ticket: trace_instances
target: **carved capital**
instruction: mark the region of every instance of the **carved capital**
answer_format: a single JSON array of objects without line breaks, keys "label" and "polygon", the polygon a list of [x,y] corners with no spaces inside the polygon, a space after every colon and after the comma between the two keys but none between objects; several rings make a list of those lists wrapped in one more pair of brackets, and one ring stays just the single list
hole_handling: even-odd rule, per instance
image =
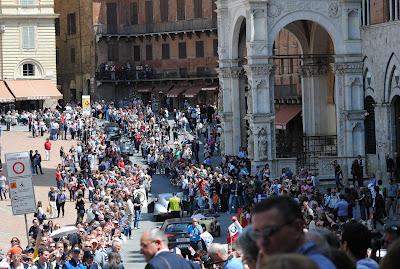
[{"label": "carved capital", "polygon": [[331,67],[334,73],[335,72],[337,74],[362,74],[363,70],[363,63],[361,62],[345,62],[343,63],[335,63],[331,64]]},{"label": "carved capital", "polygon": [[249,78],[253,76],[258,76],[267,77],[274,74],[274,72],[275,66],[272,64],[266,64],[264,65],[246,65],[245,64],[244,69],[246,73]]},{"label": "carved capital", "polygon": [[308,64],[300,66],[300,75],[303,77],[310,77],[321,76],[326,75],[329,69],[327,65],[319,65]]},{"label": "carved capital", "polygon": [[220,79],[227,78],[239,78],[243,76],[243,68],[239,67],[221,67],[223,68],[218,68],[216,69],[219,75]]}]

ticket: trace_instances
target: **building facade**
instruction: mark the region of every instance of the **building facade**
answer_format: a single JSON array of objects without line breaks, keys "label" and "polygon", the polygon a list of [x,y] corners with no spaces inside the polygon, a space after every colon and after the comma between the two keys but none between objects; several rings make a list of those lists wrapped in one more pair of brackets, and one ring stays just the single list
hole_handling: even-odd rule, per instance
[{"label": "building facade", "polygon": [[[79,100],[79,92],[88,93],[95,99],[120,100],[138,95],[171,107],[181,106],[184,100],[194,103],[216,103],[218,79],[215,69],[217,65],[217,31],[215,4],[210,0],[128,0],[76,1],[72,4],[56,0],[56,12],[61,13],[59,23],[60,33],[57,40],[59,55],[59,82],[63,87],[64,92],[78,92],[69,96]],[[68,30],[69,25],[74,25],[73,30]]]},{"label": "building facade", "polygon": [[376,173],[379,178],[384,178],[388,175],[387,159],[390,158],[394,160],[396,164],[395,170],[398,176],[400,161],[400,89],[399,85],[400,69],[400,52],[399,41],[400,23],[399,19],[400,11],[400,2],[397,0],[364,0],[362,3],[363,10],[362,19],[363,24],[361,33],[362,41],[363,63],[364,63],[363,72],[364,103],[367,114],[365,124],[365,128],[366,154],[368,162],[368,173]]},{"label": "building facade", "polygon": [[[43,103],[50,105],[54,103],[54,100],[61,97],[56,88],[56,55],[55,28],[54,21],[57,16],[54,12],[53,0],[0,0],[0,68],[1,80],[8,82],[8,87],[18,102],[17,106],[21,105],[20,101],[36,101],[42,103],[41,101],[48,100]],[[18,89],[16,85],[29,86],[32,91],[26,90],[22,92]],[[46,88],[48,92],[39,92],[38,88]],[[22,105],[23,108],[30,108],[29,104]]]},{"label": "building facade", "polygon": [[87,95],[94,91],[95,83],[94,79],[95,75],[95,39],[93,23],[93,6],[95,1],[85,1],[81,0],[75,1],[69,1],[55,0],[55,12],[60,15],[55,22],[57,46],[57,71],[58,69],[57,79],[59,86],[62,90],[66,101],[73,100],[80,100],[82,95]]},{"label": "building facade", "polygon": [[[365,161],[364,124],[365,115],[363,95],[363,72],[361,32],[361,18],[362,8],[361,1],[347,0],[342,1],[298,0],[277,1],[219,0],[217,4],[218,8],[219,49],[219,75],[223,96],[224,149],[227,155],[236,155],[239,149],[239,145],[247,147],[254,169],[268,161],[276,174],[285,166],[296,170],[296,165],[306,166],[321,177],[333,177],[332,161],[337,159],[349,177],[351,164],[359,154]],[[284,115],[288,121],[295,113],[288,110],[281,116],[275,108],[275,96],[276,63],[282,56],[275,53],[277,43],[276,39],[283,30],[291,32],[299,43],[298,53],[289,51],[284,59],[297,59],[301,89],[301,105],[303,132],[302,150],[306,157],[277,158],[276,124]]]}]

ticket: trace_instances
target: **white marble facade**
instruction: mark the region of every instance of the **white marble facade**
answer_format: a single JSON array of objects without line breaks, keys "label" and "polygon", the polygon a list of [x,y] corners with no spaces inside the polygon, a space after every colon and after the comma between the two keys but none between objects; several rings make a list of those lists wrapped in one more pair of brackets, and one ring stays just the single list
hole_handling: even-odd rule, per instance
[{"label": "white marble facade", "polygon": [[[269,162],[273,168],[276,161],[274,94],[274,66],[272,62],[274,40],[280,31],[285,28],[295,35],[298,40],[304,55],[332,54],[333,62],[325,64],[311,60],[303,63],[301,70],[303,93],[303,126],[305,135],[337,135],[338,147],[338,159],[340,159],[345,171],[349,171],[352,160],[358,155],[365,157],[364,128],[365,113],[364,109],[363,64],[361,34],[361,1],[351,0],[235,0],[218,0],[219,73],[222,95],[222,109],[224,137],[223,145],[225,154],[236,155],[245,137],[250,156],[253,161],[253,167]],[[245,22],[246,62],[242,65],[239,49],[240,30]],[[334,102],[327,102],[327,80],[330,73],[334,78]],[[243,113],[243,92],[241,80],[246,79],[248,83],[247,102],[247,111]],[[247,121],[250,130],[243,132],[243,121]],[[327,48],[330,40],[334,48]]]}]

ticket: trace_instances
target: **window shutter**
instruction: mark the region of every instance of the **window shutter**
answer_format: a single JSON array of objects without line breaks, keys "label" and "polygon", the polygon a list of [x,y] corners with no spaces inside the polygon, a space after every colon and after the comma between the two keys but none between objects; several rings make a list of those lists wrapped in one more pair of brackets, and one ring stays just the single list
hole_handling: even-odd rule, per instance
[{"label": "window shutter", "polygon": [[22,45],[24,49],[34,49],[35,47],[35,27],[33,26],[26,26],[22,28]]}]

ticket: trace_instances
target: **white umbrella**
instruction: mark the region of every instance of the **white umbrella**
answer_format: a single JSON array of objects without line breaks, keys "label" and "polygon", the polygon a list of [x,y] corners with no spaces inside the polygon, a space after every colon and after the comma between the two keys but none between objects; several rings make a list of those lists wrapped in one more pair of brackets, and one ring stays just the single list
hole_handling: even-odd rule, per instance
[{"label": "white umbrella", "polygon": [[61,228],[57,230],[56,230],[51,233],[50,237],[55,238],[60,238],[68,235],[71,234],[77,233],[78,229],[77,227],[73,226],[66,226]]}]

